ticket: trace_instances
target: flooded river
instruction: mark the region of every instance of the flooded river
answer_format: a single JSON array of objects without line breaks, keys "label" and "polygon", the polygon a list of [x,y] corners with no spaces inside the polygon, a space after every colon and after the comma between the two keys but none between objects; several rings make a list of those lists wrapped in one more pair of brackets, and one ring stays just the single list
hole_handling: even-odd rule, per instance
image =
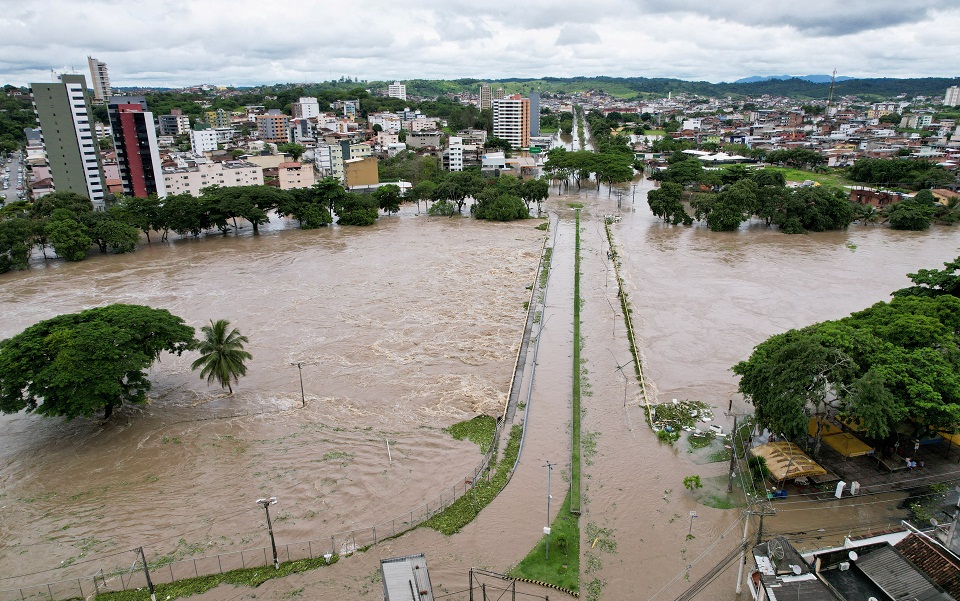
[{"label": "flooded river", "polygon": [[[472,443],[454,441],[440,429],[461,419],[502,410],[543,235],[530,223],[496,224],[417,217],[411,207],[366,229],[285,230],[280,221],[262,235],[156,244],[128,256],[101,257],[2,276],[0,337],[7,337],[42,318],[112,302],[135,302],[169,309],[195,326],[224,317],[248,336],[254,359],[232,398],[206,386],[188,367],[194,356],[166,357],[154,369],[150,406],[126,409],[102,427],[94,419],[69,422],[22,415],[0,417],[0,546],[0,574],[22,574],[142,545],[156,555],[256,547],[265,543],[258,496],[277,495],[278,528],[290,542],[388,519],[432,498],[475,465],[480,455]],[[730,367],[771,334],[857,311],[909,284],[904,273],[936,267],[960,254],[960,232],[942,227],[923,233],[895,232],[881,226],[853,226],[846,232],[792,236],[754,226],[732,234],[663,225],[647,210],[644,179],[618,209],[614,197],[588,189],[547,202],[559,218],[556,261],[569,261],[574,230],[569,201],[584,202],[582,233],[585,358],[588,386],[583,429],[595,447],[588,463],[583,524],[607,530],[617,550],[597,550],[585,537],[584,583],[597,580],[605,598],[670,598],[717,563],[740,538],[739,511],[708,508],[682,489],[682,477],[695,473],[712,482],[722,480],[726,467],[657,443],[644,422],[631,369],[617,370],[629,360],[602,216],[621,214],[613,228],[653,401],[686,398],[705,401],[721,414],[730,399],[743,410]],[[547,473],[539,465],[568,453],[569,309],[572,269],[552,272],[543,342],[531,408],[531,433],[522,465],[504,493],[461,533],[449,538],[421,530],[319,574],[262,586],[257,596],[281,599],[299,585],[320,596],[343,590],[377,595],[368,583],[378,557],[427,551],[435,584],[451,592],[472,564],[505,572],[538,540]],[[730,599],[735,569],[726,571],[702,598]],[[804,531],[810,511],[777,525],[781,531]],[[296,363],[302,362],[306,407],[302,407]],[[43,583],[49,572],[29,579]]]},{"label": "flooded river", "polygon": [[[504,404],[543,235],[529,223],[502,225],[455,219],[415,217],[410,206],[402,216],[382,219],[372,228],[283,229],[282,221],[258,237],[245,235],[157,244],[125,256],[96,256],[77,264],[58,263],[2,277],[0,339],[42,319],[116,301],[166,308],[196,327],[223,317],[249,337],[253,359],[231,398],[203,381],[188,367],[197,354],[163,356],[153,371],[149,406],[125,409],[103,426],[94,419],[60,420],[20,414],[0,417],[0,548],[0,575],[21,574],[143,545],[156,556],[257,547],[266,541],[257,497],[278,496],[275,516],[290,543],[375,524],[406,513],[458,481],[480,461],[475,443],[454,441],[441,428],[481,413],[496,414]],[[296,363],[302,363],[305,407],[302,402]]]}]

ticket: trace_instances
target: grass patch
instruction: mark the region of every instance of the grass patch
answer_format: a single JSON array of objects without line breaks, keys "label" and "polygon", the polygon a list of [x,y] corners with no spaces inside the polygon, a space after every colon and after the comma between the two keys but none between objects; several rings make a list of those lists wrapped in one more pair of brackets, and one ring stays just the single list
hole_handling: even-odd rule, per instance
[{"label": "grass patch", "polygon": [[[300,560],[280,564],[280,569],[275,569],[271,566],[233,570],[220,574],[185,579],[166,584],[156,584],[155,589],[156,598],[165,600],[181,598],[203,593],[222,584],[242,585],[254,588],[269,580],[316,569],[328,565],[324,557]],[[146,587],[140,589],[100,593],[95,596],[96,601],[147,601],[151,597]],[[330,558],[330,564],[336,563],[339,558],[336,554]]]},{"label": "grass patch", "polygon": [[568,492],[557,516],[551,525],[551,532],[549,540],[549,558],[545,560],[547,539],[545,536],[518,565],[508,572],[510,576],[524,578],[549,583],[570,591],[579,591],[580,530],[577,517],[570,513],[570,492]]},{"label": "grass patch", "polygon": [[579,515],[581,507],[581,377],[583,369],[580,351],[581,344],[580,311],[581,306],[580,289],[580,214],[577,210],[575,222],[576,229],[574,267],[575,276],[574,287],[573,318],[573,379],[572,402],[572,451],[571,474],[571,494],[570,505],[571,511]]},{"label": "grass patch", "polygon": [[726,496],[722,496],[714,494],[711,494],[702,499],[701,498],[701,503],[706,506],[721,510],[732,509],[738,506],[733,500]]},{"label": "grass patch", "polygon": [[491,470],[494,474],[489,481],[481,479],[474,483],[473,490],[466,493],[441,512],[422,523],[421,526],[432,528],[446,535],[450,535],[457,532],[474,519],[480,510],[490,503],[505,486],[519,451],[522,432],[522,424],[516,424],[511,428],[509,438],[502,459],[498,462],[491,460]]},{"label": "grass patch", "polygon": [[782,167],[769,166],[763,168],[783,173],[785,178],[789,182],[801,182],[809,180],[825,185],[841,188],[845,186],[857,185],[857,183],[844,177],[838,171],[832,171],[825,173],[819,173],[797,169]]},{"label": "grass patch", "polygon": [[486,415],[479,415],[469,420],[460,422],[452,425],[444,430],[457,440],[462,440],[467,439],[475,443],[480,447],[481,453],[486,453],[490,449],[496,428],[496,418]]},{"label": "grass patch", "polygon": [[656,136],[665,137],[668,133],[664,130],[659,130],[653,129],[655,130],[645,130],[645,134],[643,135],[652,136]]},{"label": "grass patch", "polygon": [[541,223],[534,228],[541,231],[546,231],[549,227],[549,223],[545,221],[545,222]]},{"label": "grass patch", "polygon": [[711,431],[704,431],[706,432],[692,433],[688,436],[688,443],[692,449],[701,449],[710,445],[715,438],[715,434]]},{"label": "grass patch", "polygon": [[580,209],[584,207],[584,204],[579,202],[570,202],[572,203],[568,203],[568,207],[575,209]]}]

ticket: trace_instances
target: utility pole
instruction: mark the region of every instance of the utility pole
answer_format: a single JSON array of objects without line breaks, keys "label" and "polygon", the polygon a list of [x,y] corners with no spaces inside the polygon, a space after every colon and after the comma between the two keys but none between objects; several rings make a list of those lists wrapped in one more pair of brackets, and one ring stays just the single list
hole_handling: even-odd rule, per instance
[{"label": "utility pole", "polygon": [[738,570],[736,588],[736,593],[739,597],[741,591],[743,576],[743,570],[746,563],[746,556],[747,536],[749,523],[749,519],[751,512],[749,508],[745,511],[744,522],[744,528],[741,545],[741,552]]},{"label": "utility pole", "polygon": [[552,464],[548,461],[543,467],[548,468],[548,484],[547,507],[547,524],[544,528],[544,534],[546,535],[545,554],[545,560],[549,558],[549,537],[551,528],[550,527],[550,506],[551,496],[550,491],[551,475],[554,464]]},{"label": "utility pole", "polygon": [[279,564],[277,551],[269,511],[269,505],[276,504],[277,500],[276,497],[270,497],[269,499],[265,498],[258,499],[255,503],[262,505],[265,511],[269,535],[270,537],[274,563],[275,569],[279,569]]},{"label": "utility pole", "polygon": [[155,590],[154,586],[150,577],[147,562],[145,558],[143,547],[141,547],[138,549],[143,564],[143,568],[145,576],[148,589],[150,593],[151,601],[156,601]]},{"label": "utility pole", "polygon": [[305,397],[303,381],[302,376],[302,364],[300,361],[295,363],[290,363],[290,365],[295,365],[298,367],[300,384],[301,390],[302,403],[302,407],[305,407]]},{"label": "utility pole", "polygon": [[735,413],[734,418],[733,433],[731,437],[731,458],[729,470],[728,487],[727,492],[731,493],[733,489],[733,478],[737,456],[737,443],[736,439],[737,429],[737,419],[738,417]]}]

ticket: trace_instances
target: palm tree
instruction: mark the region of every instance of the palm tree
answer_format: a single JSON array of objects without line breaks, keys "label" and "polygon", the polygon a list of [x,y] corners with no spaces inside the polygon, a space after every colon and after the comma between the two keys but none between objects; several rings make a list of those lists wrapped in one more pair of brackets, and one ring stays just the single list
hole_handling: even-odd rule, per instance
[{"label": "palm tree", "polygon": [[215,379],[223,387],[228,388],[230,394],[233,394],[231,380],[238,381],[238,377],[246,374],[245,360],[253,358],[249,352],[243,350],[243,344],[249,342],[247,337],[240,334],[239,330],[235,328],[228,332],[229,322],[222,319],[215,322],[211,320],[209,325],[202,326],[203,339],[198,343],[197,348],[202,355],[191,365],[193,371],[202,366],[200,376],[207,379],[208,384]]}]

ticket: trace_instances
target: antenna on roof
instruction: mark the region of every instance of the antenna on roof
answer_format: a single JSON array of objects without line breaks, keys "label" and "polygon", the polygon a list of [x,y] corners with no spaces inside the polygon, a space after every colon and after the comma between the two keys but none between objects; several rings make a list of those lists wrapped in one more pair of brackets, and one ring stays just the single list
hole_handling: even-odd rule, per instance
[{"label": "antenna on roof", "polygon": [[836,67],[833,71],[831,78],[831,84],[827,104],[827,115],[829,118],[829,111],[832,101],[835,89]]}]

